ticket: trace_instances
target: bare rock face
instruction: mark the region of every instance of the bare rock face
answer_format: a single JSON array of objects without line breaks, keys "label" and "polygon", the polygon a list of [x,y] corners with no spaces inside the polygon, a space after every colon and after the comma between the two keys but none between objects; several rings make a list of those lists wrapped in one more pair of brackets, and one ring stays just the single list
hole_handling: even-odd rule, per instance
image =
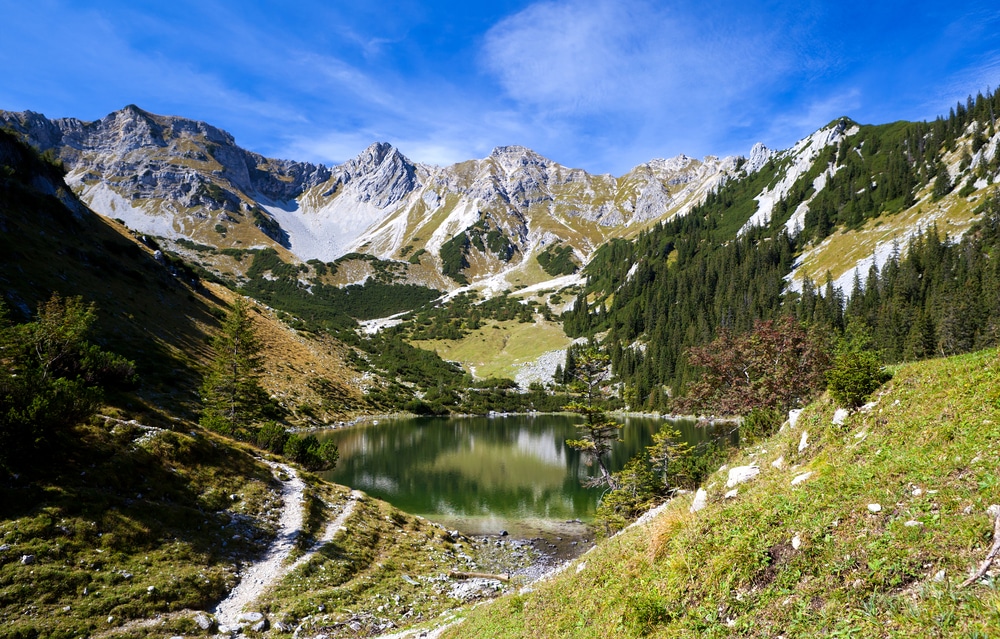
[{"label": "bare rock face", "polygon": [[97,213],[124,221],[133,230],[176,241],[184,239],[224,246],[282,245],[302,260],[331,260],[350,252],[367,253],[381,258],[402,260],[421,250],[433,264],[439,264],[441,247],[466,232],[469,281],[484,280],[527,263],[549,247],[568,244],[578,264],[584,264],[598,245],[589,238],[596,224],[602,236],[612,237],[634,226],[685,213],[739,169],[737,158],[695,160],[685,155],[643,163],[621,178],[565,167],[523,146],[498,146],[487,157],[441,168],[412,162],[388,142],[374,143],[354,158],[335,167],[267,158],[239,147],[231,134],[204,122],[152,114],[131,105],[92,123],[70,118],[52,120],[34,112],[0,112],[0,124],[15,129],[40,150],[55,152],[68,168],[67,182],[76,194]]},{"label": "bare rock face", "polygon": [[68,181],[91,185],[96,182],[111,186],[128,200],[151,199],[176,201],[182,207],[206,206],[211,209],[237,210],[240,201],[249,201],[260,195],[273,200],[295,199],[306,188],[329,179],[330,171],[326,167],[305,163],[268,159],[239,147],[229,133],[205,123],[177,117],[155,115],[131,105],[94,122],[83,122],[73,118],[50,120],[34,112],[0,112],[0,122],[22,134],[41,151],[54,150],[71,171]]},{"label": "bare rock face", "polygon": [[421,186],[417,173],[417,167],[390,144],[382,142],[371,145],[357,157],[337,167],[334,172],[335,184],[331,194],[342,186],[359,202],[370,202],[380,209],[384,209],[404,199],[413,191]]},{"label": "bare rock face", "polygon": [[749,157],[746,164],[747,170],[750,173],[755,172],[764,166],[770,158],[774,156],[774,151],[770,150],[762,143],[758,141],[751,149]]}]

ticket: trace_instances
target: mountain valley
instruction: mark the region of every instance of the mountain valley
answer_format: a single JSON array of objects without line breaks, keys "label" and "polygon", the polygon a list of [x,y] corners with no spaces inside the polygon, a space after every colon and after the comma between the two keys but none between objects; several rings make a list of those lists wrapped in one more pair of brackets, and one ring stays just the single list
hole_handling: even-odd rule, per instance
[{"label": "mountain valley", "polygon": [[[522,146],[499,146],[486,157],[442,167],[415,162],[381,141],[337,166],[265,158],[210,124],[126,107],[94,122],[0,110],[0,419],[0,637],[292,636],[297,637],[535,636],[882,636],[990,636],[999,630],[992,557],[978,577],[964,583],[1000,535],[996,380],[1000,339],[1000,146],[1000,92],[971,97],[935,121],[870,125],[839,117],[784,151],[755,145],[745,157],[653,159],[618,177],[565,167]],[[740,423],[739,450],[720,440],[690,449],[664,448],[671,431],[608,478],[592,528],[606,538],[562,572],[533,583],[536,552],[521,540],[468,537],[321,478],[339,453],[321,450],[322,430],[387,415],[448,416],[553,413],[567,409],[592,424],[627,413],[732,417]],[[285,537],[281,522],[293,481],[302,503],[285,573],[256,604],[271,626],[231,628],[208,613]],[[227,366],[235,372],[229,414],[215,399]],[[749,483],[729,485],[735,468],[755,468]]]}]

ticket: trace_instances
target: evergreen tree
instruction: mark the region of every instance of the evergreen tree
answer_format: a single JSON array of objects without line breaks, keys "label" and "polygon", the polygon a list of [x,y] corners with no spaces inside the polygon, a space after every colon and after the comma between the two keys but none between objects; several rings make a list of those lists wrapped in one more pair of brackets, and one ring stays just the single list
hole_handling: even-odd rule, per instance
[{"label": "evergreen tree", "polygon": [[132,387],[138,382],[134,363],[89,343],[86,338],[97,313],[93,303],[84,303],[81,297],[64,298],[55,292],[49,300],[39,305],[34,321],[15,325],[9,321],[4,305],[0,301],[0,468],[20,468],[34,461],[41,454],[50,452],[71,428],[90,417],[102,402],[104,389]]},{"label": "evergreen tree", "polygon": [[621,530],[662,499],[663,487],[647,461],[639,455],[628,462],[622,470],[613,474],[615,488],[604,495],[595,513],[595,523],[598,527],[598,535],[609,536]]},{"label": "evergreen tree", "polygon": [[680,431],[667,425],[653,435],[653,445],[646,448],[653,471],[659,471],[661,484],[664,490],[669,490],[673,484],[684,482],[683,461],[692,454],[693,450],[692,446],[681,439]]},{"label": "evergreen tree", "polygon": [[623,425],[608,418],[601,407],[601,403],[604,397],[603,386],[610,376],[610,360],[608,356],[598,352],[595,347],[589,347],[577,356],[570,384],[572,389],[578,396],[578,400],[566,406],[565,410],[583,415],[586,420],[577,427],[581,439],[567,440],[567,445],[582,452],[591,462],[598,465],[601,476],[590,481],[590,485],[605,485],[614,490],[618,487],[616,479],[609,470],[607,459]]},{"label": "evergreen tree", "polygon": [[833,360],[833,364],[826,374],[830,394],[840,405],[850,408],[861,406],[869,395],[888,380],[888,376],[882,369],[880,357],[874,346],[874,342],[870,333],[860,320],[855,320],[849,323],[845,336],[838,345]]},{"label": "evergreen tree", "polygon": [[261,418],[268,403],[268,398],[259,383],[262,366],[261,344],[254,330],[250,313],[251,306],[244,298],[238,297],[223,322],[220,333],[211,342],[216,355],[202,385],[201,394],[205,406],[201,420],[202,425],[210,429],[242,439],[249,438],[251,425]]}]

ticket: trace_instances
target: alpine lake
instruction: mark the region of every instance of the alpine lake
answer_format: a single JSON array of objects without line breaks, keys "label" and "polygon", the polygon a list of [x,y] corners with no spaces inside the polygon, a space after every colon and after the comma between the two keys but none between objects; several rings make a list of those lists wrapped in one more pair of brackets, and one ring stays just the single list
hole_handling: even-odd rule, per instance
[{"label": "alpine lake", "polygon": [[[506,531],[512,538],[531,539],[547,544],[551,552],[564,557],[576,555],[594,538],[588,523],[592,520],[604,487],[586,487],[587,480],[600,472],[582,453],[569,447],[565,440],[579,438],[576,426],[583,418],[568,414],[531,414],[482,417],[436,417],[390,418],[315,433],[321,439],[332,439],[339,447],[340,457],[335,469],[322,475],[327,479],[365,492],[408,513],[421,516],[467,535],[499,535]],[[670,420],[645,417],[621,417],[620,441],[614,444],[609,466],[615,472],[652,444],[652,436],[667,424],[681,432],[681,438],[692,445],[722,437],[735,442],[734,423],[706,427],[689,420]]]}]

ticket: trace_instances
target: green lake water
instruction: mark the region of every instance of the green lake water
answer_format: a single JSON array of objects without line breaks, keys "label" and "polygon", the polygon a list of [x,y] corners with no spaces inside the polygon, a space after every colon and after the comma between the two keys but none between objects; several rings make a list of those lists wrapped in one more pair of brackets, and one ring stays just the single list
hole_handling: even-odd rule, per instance
[{"label": "green lake water", "polygon": [[[564,441],[578,436],[574,425],[581,419],[573,415],[516,415],[518,416],[383,419],[378,422],[318,433],[319,438],[331,438],[339,445],[340,459],[335,470],[323,474],[327,479],[363,491],[408,513],[419,515],[470,534],[495,534],[504,529],[518,536],[557,532],[577,520],[591,520],[603,489],[583,487],[586,480],[598,473],[579,452],[568,447]],[[652,435],[662,427],[666,420],[646,418],[626,418],[620,441],[615,445],[609,463],[615,471],[652,443]],[[671,422],[691,444],[721,436],[723,428],[702,428],[689,421]]]}]

